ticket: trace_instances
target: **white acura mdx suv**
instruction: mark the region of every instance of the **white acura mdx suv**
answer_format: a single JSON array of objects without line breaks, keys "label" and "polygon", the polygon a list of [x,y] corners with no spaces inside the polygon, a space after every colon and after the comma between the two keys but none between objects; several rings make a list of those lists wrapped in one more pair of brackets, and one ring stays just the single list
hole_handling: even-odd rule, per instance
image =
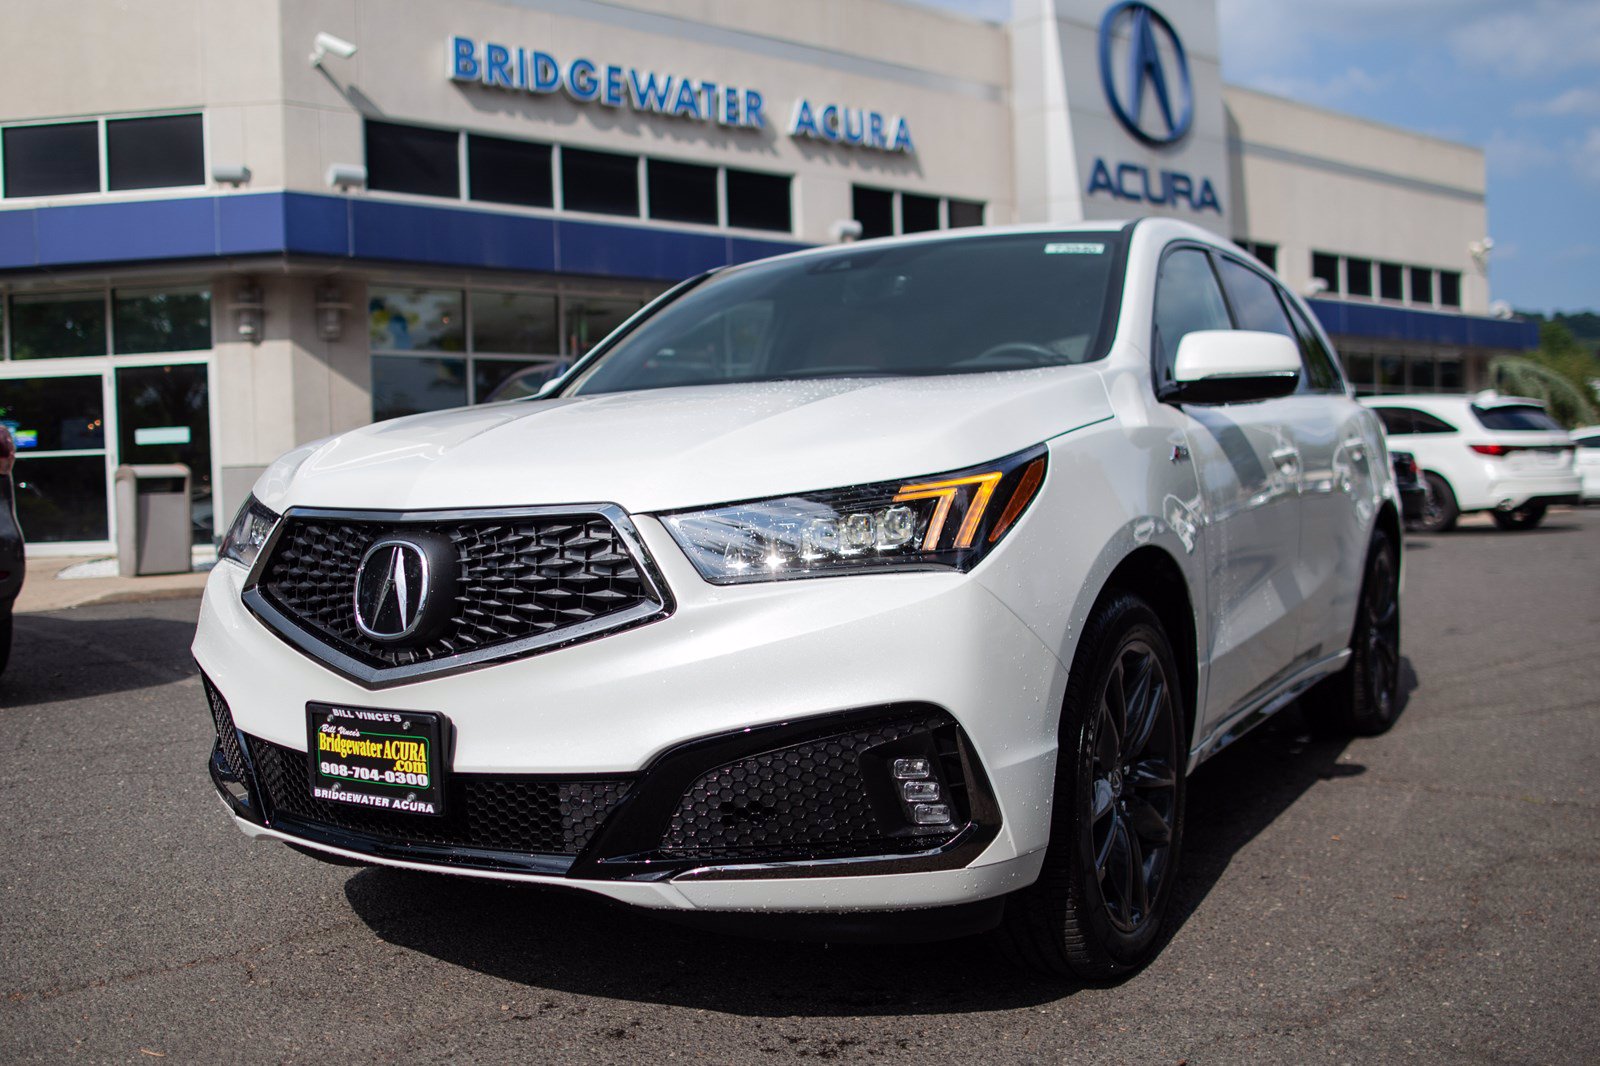
[{"label": "white acura mdx suv", "polygon": [[961,231],[817,249],[697,276],[660,297],[535,399],[401,418],[303,446],[270,466],[233,524],[208,585],[195,645],[218,735],[209,771],[239,828],[327,859],[577,887],[639,906],[683,911],[851,915],[913,911],[950,936],[999,923],[1020,962],[1100,978],[1138,967],[1154,951],[1178,870],[1188,772],[1299,695],[1326,729],[1380,733],[1398,712],[1400,520],[1379,421],[1350,396],[1326,338],[1301,302],[1233,246],[1188,223],[1147,219],[1138,223]]}]

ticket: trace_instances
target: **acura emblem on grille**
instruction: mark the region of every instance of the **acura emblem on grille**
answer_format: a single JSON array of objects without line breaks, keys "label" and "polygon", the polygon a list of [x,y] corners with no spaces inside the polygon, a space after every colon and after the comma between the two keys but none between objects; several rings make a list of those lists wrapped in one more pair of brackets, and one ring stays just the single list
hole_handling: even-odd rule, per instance
[{"label": "acura emblem on grille", "polygon": [[368,549],[356,573],[354,593],[354,613],[356,626],[363,635],[378,641],[389,642],[402,640],[412,635],[424,612],[429,594],[430,568],[427,553],[421,545],[407,539],[393,538],[380,540]]}]

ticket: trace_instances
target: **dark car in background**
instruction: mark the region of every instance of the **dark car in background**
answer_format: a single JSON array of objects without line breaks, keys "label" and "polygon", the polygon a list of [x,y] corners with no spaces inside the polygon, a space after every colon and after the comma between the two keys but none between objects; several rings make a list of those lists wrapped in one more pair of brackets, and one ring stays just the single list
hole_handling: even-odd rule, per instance
[{"label": "dark car in background", "polygon": [[1396,484],[1401,503],[1403,519],[1408,526],[1423,521],[1426,514],[1428,499],[1428,488],[1421,475],[1421,471],[1412,453],[1401,451],[1391,451],[1391,456]]},{"label": "dark car in background", "polygon": [[14,603],[21,590],[25,576],[24,539],[16,516],[13,474],[16,452],[15,441],[8,427],[0,424],[0,670],[4,669],[10,655]]}]

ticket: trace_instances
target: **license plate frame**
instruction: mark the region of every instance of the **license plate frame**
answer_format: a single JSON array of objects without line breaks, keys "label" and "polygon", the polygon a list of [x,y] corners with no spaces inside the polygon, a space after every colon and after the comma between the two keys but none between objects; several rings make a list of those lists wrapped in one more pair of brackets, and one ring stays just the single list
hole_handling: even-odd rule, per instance
[{"label": "license plate frame", "polygon": [[344,805],[355,809],[424,817],[442,817],[445,813],[448,721],[442,713],[358,707],[309,700],[306,705],[309,794],[313,800]]}]

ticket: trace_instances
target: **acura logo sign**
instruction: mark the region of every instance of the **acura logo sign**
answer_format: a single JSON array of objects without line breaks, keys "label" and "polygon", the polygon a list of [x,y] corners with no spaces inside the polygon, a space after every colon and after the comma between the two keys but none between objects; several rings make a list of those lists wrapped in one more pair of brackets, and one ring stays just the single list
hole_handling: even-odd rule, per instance
[{"label": "acura logo sign", "polygon": [[[1187,59],[1182,43],[1168,20],[1147,3],[1123,0],[1109,8],[1102,21],[1099,34],[1099,65],[1104,92],[1116,118],[1129,132],[1145,143],[1158,146],[1179,141],[1191,128],[1194,110],[1193,91]],[[1124,30],[1129,40],[1124,64],[1117,64],[1113,49]],[[1154,104],[1154,114],[1146,112],[1146,103]]]},{"label": "acura logo sign", "polygon": [[415,633],[428,605],[432,575],[427,552],[422,545],[406,538],[387,538],[375,542],[365,554],[356,573],[354,595],[354,615],[357,628],[367,638],[387,643],[405,640]]}]

